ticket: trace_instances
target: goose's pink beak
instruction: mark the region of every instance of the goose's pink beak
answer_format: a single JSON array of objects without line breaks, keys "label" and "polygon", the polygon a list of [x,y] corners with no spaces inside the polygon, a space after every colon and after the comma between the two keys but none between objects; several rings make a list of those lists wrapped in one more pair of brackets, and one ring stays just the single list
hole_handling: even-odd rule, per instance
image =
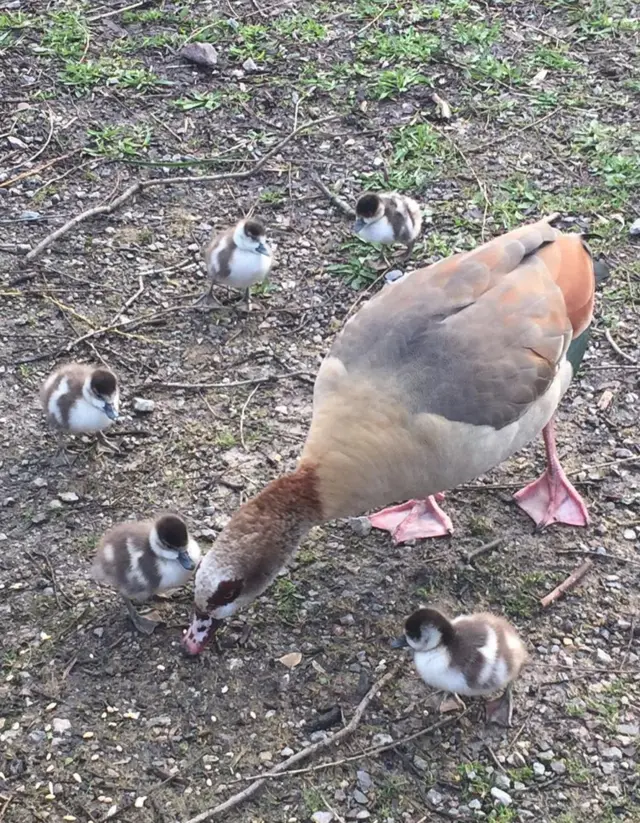
[{"label": "goose's pink beak", "polygon": [[209,616],[203,617],[195,614],[189,627],[182,640],[183,647],[186,653],[191,656],[199,655],[212,639],[223,621]]}]

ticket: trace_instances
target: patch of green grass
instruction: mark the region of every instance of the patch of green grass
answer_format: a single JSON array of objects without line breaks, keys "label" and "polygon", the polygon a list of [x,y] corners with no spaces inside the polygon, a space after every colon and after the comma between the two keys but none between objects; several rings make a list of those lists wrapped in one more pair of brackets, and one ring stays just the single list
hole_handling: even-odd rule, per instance
[{"label": "patch of green grass", "polygon": [[84,153],[92,156],[116,159],[135,157],[147,149],[151,141],[152,131],[149,126],[121,126],[106,126],[101,129],[88,129],[87,134],[92,144],[84,149]]},{"label": "patch of green grass", "polygon": [[615,125],[604,124],[594,119],[589,124],[576,130],[572,140],[572,151],[582,156],[588,164],[589,171],[600,179],[611,195],[612,203],[617,206],[623,206],[640,187],[640,134],[631,124]]},{"label": "patch of green grass", "polygon": [[265,62],[268,56],[267,49],[269,42],[267,37],[268,33],[266,26],[259,24],[247,24],[239,27],[236,31],[237,42],[229,48],[229,55],[239,61],[244,61],[250,58],[257,62]]},{"label": "patch of green grass", "polygon": [[394,99],[410,90],[412,87],[423,85],[430,85],[430,79],[424,75],[419,70],[409,67],[399,66],[393,69],[384,70],[378,74],[373,85],[372,90],[373,96],[378,100]]},{"label": "patch of green grass", "polygon": [[14,12],[0,12],[0,50],[17,46],[21,41],[21,32],[37,25],[37,18],[29,16],[20,11]]},{"label": "patch of green grass", "polygon": [[640,20],[636,17],[630,17],[626,15],[626,8],[623,4],[613,3],[609,0],[593,0],[588,8],[570,10],[569,20],[577,26],[577,40],[594,39],[607,39],[625,32],[635,32],[640,31]]},{"label": "patch of green grass", "polygon": [[78,60],[82,57],[89,38],[89,30],[85,17],[80,12],[68,11],[55,11],[49,13],[44,24],[44,31],[41,43],[38,49],[64,60]]},{"label": "patch of green grass", "polygon": [[338,254],[341,261],[328,266],[327,270],[331,275],[341,277],[353,290],[358,290],[367,286],[375,281],[379,274],[371,265],[370,246],[354,236],[347,239],[341,243]]},{"label": "patch of green grass", "polygon": [[265,190],[260,193],[259,198],[262,203],[273,205],[280,205],[286,202],[286,196],[283,191],[275,190]]},{"label": "patch of green grass", "polygon": [[502,600],[502,605],[505,615],[512,618],[530,618],[538,606],[538,600],[547,584],[547,576],[540,572],[531,572],[513,581],[513,588]]},{"label": "patch of green grass", "polygon": [[217,433],[215,440],[215,445],[224,448],[230,448],[236,445],[237,441],[235,435],[231,432],[225,429],[220,429]]},{"label": "patch of green grass", "polygon": [[483,799],[490,794],[491,784],[490,776],[487,773],[486,767],[480,762],[463,763],[457,768],[456,773],[458,781],[462,783],[462,793],[464,798],[468,799],[475,796]]},{"label": "patch of green grass", "polygon": [[490,25],[483,22],[466,22],[460,21],[455,24],[453,28],[453,36],[456,41],[464,46],[476,44],[488,46],[500,40],[501,28],[499,21]]},{"label": "patch of green grass", "polygon": [[301,602],[304,598],[299,594],[296,584],[290,579],[286,577],[280,577],[276,581],[273,587],[274,596],[276,603],[276,609],[281,619],[288,623],[293,623],[297,622]]},{"label": "patch of green grass", "polygon": [[495,83],[499,83],[508,86],[522,84],[522,74],[520,68],[505,59],[496,57],[488,51],[481,50],[463,57],[463,65],[469,78],[485,86]]},{"label": "patch of green grass", "polygon": [[122,20],[124,24],[137,23],[154,23],[165,22],[169,23],[174,21],[174,16],[161,8],[151,8],[147,9],[136,9],[122,12]]},{"label": "patch of green grass", "polygon": [[370,60],[395,62],[402,61],[403,65],[410,62],[416,62],[422,64],[428,62],[440,53],[441,47],[440,38],[435,34],[419,31],[414,28],[408,28],[400,34],[392,35],[382,32],[376,32],[370,35],[367,40],[359,46],[358,53],[361,58]]},{"label": "patch of green grass", "polygon": [[418,191],[427,181],[431,181],[436,177],[435,170],[449,158],[450,146],[430,124],[417,124],[394,129],[388,137],[392,146],[392,155],[387,164],[388,169],[386,178],[379,172],[362,175],[365,187],[370,188],[388,187],[400,191]]},{"label": "patch of green grass", "polygon": [[286,15],[276,20],[273,25],[273,29],[277,34],[294,39],[299,42],[310,44],[320,42],[326,39],[328,32],[326,26],[318,22],[315,18],[302,15]]},{"label": "patch of green grass", "polygon": [[490,811],[486,819],[490,823],[511,823],[517,819],[517,811],[511,808],[503,806],[499,806]]},{"label": "patch of green grass", "polygon": [[587,784],[590,780],[590,773],[588,768],[577,758],[566,758],[565,763],[569,777],[576,783],[582,785]]},{"label": "patch of green grass", "polygon": [[581,74],[585,71],[582,64],[567,56],[568,48],[566,45],[562,44],[554,47],[543,45],[537,46],[530,59],[532,65],[537,68],[544,68]]},{"label": "patch of green grass", "polygon": [[191,111],[195,109],[203,109],[209,111],[214,111],[220,108],[224,101],[224,96],[222,92],[213,92],[203,93],[196,91],[191,91],[187,97],[181,98],[173,101],[173,105],[183,111]]},{"label": "patch of green grass", "polygon": [[513,781],[518,781],[525,784],[534,778],[534,774],[533,769],[529,766],[522,766],[524,767],[509,769],[508,774]]},{"label": "patch of green grass", "polygon": [[184,36],[175,32],[161,32],[156,34],[144,36],[123,38],[116,41],[112,46],[112,52],[117,54],[136,53],[145,49],[164,49],[170,47],[176,48],[184,42]]},{"label": "patch of green grass", "polygon": [[71,87],[80,95],[88,92],[98,85],[114,86],[139,91],[145,91],[161,83],[160,78],[137,61],[126,61],[103,57],[96,61],[89,60],[82,63],[70,61],[66,63],[58,77],[61,83]]}]

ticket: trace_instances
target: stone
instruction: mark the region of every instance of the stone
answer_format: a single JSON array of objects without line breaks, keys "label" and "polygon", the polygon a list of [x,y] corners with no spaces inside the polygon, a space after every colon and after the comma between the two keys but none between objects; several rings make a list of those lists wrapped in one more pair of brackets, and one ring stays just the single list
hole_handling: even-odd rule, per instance
[{"label": "stone", "polygon": [[294,753],[294,750],[290,747],[287,746],[281,750],[280,754],[283,758],[287,758],[291,757]]},{"label": "stone", "polygon": [[330,811],[318,811],[311,814],[311,819],[312,823],[332,823],[334,818],[334,814]]},{"label": "stone", "polygon": [[505,774],[499,773],[495,779],[495,785],[499,788],[503,790],[509,789],[511,786],[511,781],[509,777]]},{"label": "stone", "polygon": [[596,658],[598,662],[607,665],[612,663],[612,657],[606,652],[603,649],[599,648],[596,651]]},{"label": "stone", "polygon": [[636,540],[637,537],[635,529],[629,528],[624,530],[623,535],[624,539],[627,540],[632,541]]},{"label": "stone", "polygon": [[413,759],[413,763],[416,768],[420,771],[426,771],[429,767],[429,763],[419,756],[415,755]]},{"label": "stone", "polygon": [[546,770],[543,764],[535,760],[532,765],[533,770],[535,777],[540,777],[545,774]]},{"label": "stone", "polygon": [[567,769],[566,765],[561,761],[552,761],[550,767],[552,771],[556,774],[560,775],[564,775],[566,773]]},{"label": "stone", "polygon": [[133,401],[133,408],[136,413],[143,414],[147,414],[153,412],[155,408],[155,401],[139,397],[135,397]]},{"label": "stone", "polygon": [[435,806],[441,805],[443,801],[443,795],[438,792],[434,789],[430,789],[426,796],[430,803],[431,803]]},{"label": "stone", "polygon": [[602,773],[606,775],[612,775],[615,769],[615,765],[611,762],[604,762],[601,766]]},{"label": "stone", "polygon": [[28,736],[29,740],[33,743],[37,745],[43,742],[46,738],[46,733],[42,730],[35,730],[30,732]]},{"label": "stone", "polygon": [[65,733],[71,729],[71,723],[68,719],[60,718],[53,718],[52,722],[52,726],[54,731],[59,734]]},{"label": "stone", "polygon": [[249,56],[242,64],[242,68],[247,72],[254,72],[258,70],[258,67],[254,60]]},{"label": "stone", "polygon": [[601,753],[603,758],[610,760],[621,760],[623,755],[621,749],[615,746],[603,749]]},{"label": "stone", "polygon": [[393,744],[394,740],[393,737],[388,734],[384,733],[378,733],[373,736],[372,741],[372,747],[378,747]]},{"label": "stone", "polygon": [[350,518],[348,522],[351,529],[358,537],[367,537],[371,532],[373,527],[369,519],[363,516],[364,517],[358,517]]},{"label": "stone", "polygon": [[481,801],[477,799],[472,799],[468,804],[468,808],[475,811],[477,810],[481,810],[482,806],[482,805]]},{"label": "stone", "polygon": [[365,805],[369,802],[366,796],[361,790],[357,789],[353,793],[353,799],[361,805]]},{"label": "stone", "polygon": [[625,735],[630,737],[634,736],[638,736],[640,733],[640,725],[631,723],[633,724],[621,724],[617,726],[617,732],[620,734]]},{"label": "stone", "polygon": [[204,67],[212,67],[218,64],[218,53],[212,44],[201,42],[195,42],[185,45],[180,51],[180,55],[188,61]]},{"label": "stone", "polygon": [[272,753],[269,751],[264,751],[259,753],[259,759],[263,762],[267,762],[272,761],[273,757]]},{"label": "stone", "polygon": [[373,786],[373,782],[369,774],[364,770],[358,770],[356,775],[359,787],[365,793],[369,791]]},{"label": "stone", "polygon": [[58,497],[65,503],[74,503],[79,501],[79,497],[78,494],[72,491],[64,492],[59,493]]},{"label": "stone", "polygon": [[635,237],[640,237],[640,218],[638,218],[630,225],[629,232],[630,236]]},{"label": "stone", "polygon": [[495,786],[491,788],[491,794],[496,800],[500,804],[504,806],[509,806],[513,801],[511,796],[506,792]]},{"label": "stone", "polygon": [[302,660],[302,654],[299,652],[288,653],[277,660],[286,667],[292,669],[299,665]]},{"label": "stone", "polygon": [[554,752],[550,749],[539,753],[538,756],[539,760],[543,762],[549,762],[553,760],[554,756]]}]

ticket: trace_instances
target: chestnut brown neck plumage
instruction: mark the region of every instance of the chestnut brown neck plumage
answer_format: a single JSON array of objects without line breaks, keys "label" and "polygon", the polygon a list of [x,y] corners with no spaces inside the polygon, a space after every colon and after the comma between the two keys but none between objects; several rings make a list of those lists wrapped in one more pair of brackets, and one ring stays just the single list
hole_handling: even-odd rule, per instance
[{"label": "chestnut brown neck plumage", "polygon": [[[273,575],[274,571],[286,562],[308,530],[315,524],[324,521],[315,466],[311,464],[303,464],[295,471],[271,482],[257,495],[242,506],[234,515],[212,548],[212,552],[222,557],[230,549],[239,565],[238,571],[249,576],[251,587],[262,587]],[[262,549],[261,553],[256,554],[256,537]]]}]

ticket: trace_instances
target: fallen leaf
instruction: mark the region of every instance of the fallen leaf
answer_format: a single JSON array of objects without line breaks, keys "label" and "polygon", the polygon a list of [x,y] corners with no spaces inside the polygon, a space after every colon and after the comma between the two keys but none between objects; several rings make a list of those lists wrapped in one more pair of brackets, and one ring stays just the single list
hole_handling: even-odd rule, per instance
[{"label": "fallen leaf", "polygon": [[281,657],[278,662],[282,663],[285,666],[290,669],[292,669],[299,665],[302,659],[302,654],[298,652],[292,652]]}]

